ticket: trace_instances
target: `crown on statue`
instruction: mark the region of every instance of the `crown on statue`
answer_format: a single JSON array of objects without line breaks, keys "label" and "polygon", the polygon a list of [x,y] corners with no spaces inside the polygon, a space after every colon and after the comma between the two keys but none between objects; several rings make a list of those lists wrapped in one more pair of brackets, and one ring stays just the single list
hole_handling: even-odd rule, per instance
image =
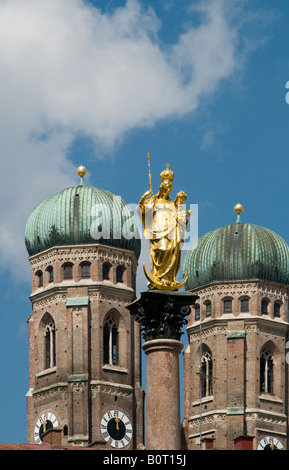
[{"label": "crown on statue", "polygon": [[172,182],[174,178],[174,174],[172,170],[169,169],[169,164],[167,164],[167,168],[161,172],[160,177],[161,181],[167,181]]}]

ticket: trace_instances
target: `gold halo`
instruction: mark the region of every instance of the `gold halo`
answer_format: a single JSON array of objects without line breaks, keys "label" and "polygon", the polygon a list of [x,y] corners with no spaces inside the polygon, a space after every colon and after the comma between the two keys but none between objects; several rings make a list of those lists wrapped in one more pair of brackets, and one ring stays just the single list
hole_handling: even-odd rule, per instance
[{"label": "gold halo", "polygon": [[77,168],[77,172],[78,176],[82,177],[86,175],[87,171],[87,169],[83,166],[82,165]]},{"label": "gold halo", "polygon": [[234,210],[235,213],[240,214],[243,212],[244,208],[240,203],[239,203],[235,205]]}]

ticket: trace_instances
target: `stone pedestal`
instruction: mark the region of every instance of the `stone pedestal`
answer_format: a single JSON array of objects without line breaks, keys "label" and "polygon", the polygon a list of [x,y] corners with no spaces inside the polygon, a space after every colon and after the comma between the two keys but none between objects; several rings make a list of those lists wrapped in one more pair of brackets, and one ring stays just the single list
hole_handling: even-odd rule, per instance
[{"label": "stone pedestal", "polygon": [[180,340],[183,326],[187,323],[186,317],[190,311],[190,307],[198,297],[190,292],[149,290],[141,293],[141,297],[127,307],[137,322],[141,323],[144,340],[143,349],[147,357],[146,418],[146,450],[181,450],[181,445],[179,365],[179,358],[183,345]]}]

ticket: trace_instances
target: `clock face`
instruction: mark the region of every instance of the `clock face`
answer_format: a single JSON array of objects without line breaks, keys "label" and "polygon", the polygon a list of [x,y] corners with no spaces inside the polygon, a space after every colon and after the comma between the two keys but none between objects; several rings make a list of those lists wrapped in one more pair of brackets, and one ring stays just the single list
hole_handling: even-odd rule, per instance
[{"label": "clock face", "polygon": [[48,430],[49,429],[58,427],[58,421],[56,417],[53,413],[49,412],[44,412],[38,419],[35,426],[34,431],[34,439],[36,444],[41,444],[42,440],[42,434]]},{"label": "clock face", "polygon": [[276,438],[271,436],[266,436],[268,437],[265,437],[259,442],[257,450],[284,450],[284,448],[281,442]]},{"label": "clock face", "polygon": [[110,446],[116,448],[123,448],[127,446],[131,440],[132,436],[132,426],[127,416],[123,412],[116,410],[109,410],[103,417],[101,421],[101,432],[103,437]]}]

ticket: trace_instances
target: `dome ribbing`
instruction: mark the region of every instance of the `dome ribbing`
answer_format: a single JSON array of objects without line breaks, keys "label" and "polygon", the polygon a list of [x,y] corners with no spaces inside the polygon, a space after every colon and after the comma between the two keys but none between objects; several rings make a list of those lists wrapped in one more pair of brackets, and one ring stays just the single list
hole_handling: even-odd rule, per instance
[{"label": "dome ribbing", "polygon": [[54,246],[91,244],[98,243],[133,251],[138,259],[140,252],[140,238],[133,214],[128,205],[119,197],[108,191],[81,184],[76,187],[67,188],[47,198],[36,207],[28,218],[25,229],[25,242],[27,250],[30,256]]},{"label": "dome ribbing", "polygon": [[259,226],[245,223],[235,223],[218,228],[202,236],[187,254],[184,261],[183,270],[188,270],[188,279],[186,287],[188,290],[216,281],[221,281],[251,279],[258,279],[285,284],[289,284],[289,247],[282,237],[270,230]]}]

